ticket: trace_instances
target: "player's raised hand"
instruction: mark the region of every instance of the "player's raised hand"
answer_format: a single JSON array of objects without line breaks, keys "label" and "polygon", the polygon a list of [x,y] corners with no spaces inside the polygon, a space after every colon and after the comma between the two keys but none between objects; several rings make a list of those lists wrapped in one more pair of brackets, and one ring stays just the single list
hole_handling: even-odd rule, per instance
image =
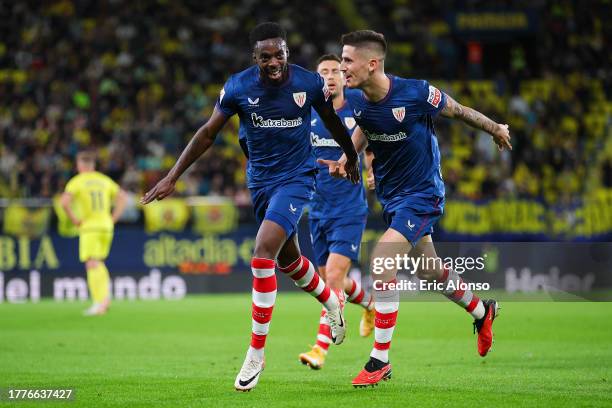
[{"label": "player's raised hand", "polygon": [[332,177],[339,178],[345,178],[347,175],[344,166],[341,162],[333,160],[321,159],[317,159],[317,163],[328,166],[329,173]]},{"label": "player's raised hand", "polygon": [[161,180],[150,190],[141,198],[140,203],[145,205],[155,200],[161,200],[166,197],[173,193],[175,188],[175,182],[167,176]]},{"label": "player's raised hand", "polygon": [[510,142],[511,138],[509,131],[509,124],[497,124],[496,128],[492,134],[492,136],[500,151],[504,149],[512,150],[512,146]]}]

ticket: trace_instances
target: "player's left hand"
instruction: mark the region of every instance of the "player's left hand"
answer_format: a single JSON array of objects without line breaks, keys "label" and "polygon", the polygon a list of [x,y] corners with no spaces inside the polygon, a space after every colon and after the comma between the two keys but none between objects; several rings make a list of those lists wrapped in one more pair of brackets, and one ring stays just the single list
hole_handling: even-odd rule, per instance
[{"label": "player's left hand", "polygon": [[329,173],[332,177],[339,178],[345,178],[347,175],[344,164],[338,161],[333,160],[321,159],[317,159],[317,163],[328,166]]},{"label": "player's left hand", "polygon": [[140,203],[145,205],[155,200],[161,200],[173,193],[175,189],[175,182],[167,176],[161,180],[150,190],[141,198]]},{"label": "player's left hand", "polygon": [[495,130],[492,134],[492,136],[500,151],[504,149],[512,150],[512,146],[510,142],[511,137],[509,131],[509,124],[497,124],[497,128]]}]

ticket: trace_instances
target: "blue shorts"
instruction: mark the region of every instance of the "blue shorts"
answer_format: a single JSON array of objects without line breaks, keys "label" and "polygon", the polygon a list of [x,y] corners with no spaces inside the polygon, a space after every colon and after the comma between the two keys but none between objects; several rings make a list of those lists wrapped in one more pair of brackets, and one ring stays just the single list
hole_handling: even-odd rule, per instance
[{"label": "blue shorts", "polygon": [[299,176],[293,179],[274,185],[250,189],[256,221],[260,226],[264,219],[272,221],[280,225],[285,231],[288,238],[296,232],[298,223],[303,211],[304,206],[312,200],[315,189],[315,179],[313,174],[308,174]]},{"label": "blue shorts", "polygon": [[433,196],[429,198],[417,197],[410,197],[388,206],[384,210],[383,215],[384,219],[388,226],[401,233],[414,247],[423,236],[433,233],[433,226],[443,214],[445,199],[442,197]]},{"label": "blue shorts", "polygon": [[310,232],[314,255],[318,266],[325,266],[330,253],[336,253],[347,257],[354,261],[358,261],[360,247],[362,236],[367,220],[367,215],[362,216],[322,219],[309,219]]}]

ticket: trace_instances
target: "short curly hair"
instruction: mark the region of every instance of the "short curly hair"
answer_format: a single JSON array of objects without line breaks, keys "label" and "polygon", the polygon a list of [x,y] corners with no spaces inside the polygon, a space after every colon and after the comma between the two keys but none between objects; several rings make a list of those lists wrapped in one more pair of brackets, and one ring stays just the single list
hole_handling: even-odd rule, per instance
[{"label": "short curly hair", "polygon": [[252,47],[254,47],[257,42],[273,38],[280,38],[286,41],[287,34],[284,28],[280,24],[273,22],[265,22],[258,25],[252,29],[249,35],[249,40]]}]

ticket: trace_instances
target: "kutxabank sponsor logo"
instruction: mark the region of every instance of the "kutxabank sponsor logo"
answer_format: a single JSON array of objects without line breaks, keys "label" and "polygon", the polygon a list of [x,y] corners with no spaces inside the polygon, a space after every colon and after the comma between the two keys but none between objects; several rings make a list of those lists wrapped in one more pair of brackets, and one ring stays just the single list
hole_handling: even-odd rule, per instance
[{"label": "kutxabank sponsor logo", "polygon": [[333,139],[329,139],[321,137],[317,135],[313,132],[311,132],[311,145],[314,147],[340,147],[338,143]]},{"label": "kutxabank sponsor logo", "polygon": [[269,128],[291,128],[301,126],[304,120],[300,117],[293,119],[287,119],[283,118],[277,119],[265,119],[261,116],[256,113],[252,113],[251,116],[252,122],[254,127]]},{"label": "kutxabank sponsor logo", "polygon": [[368,140],[372,141],[393,142],[403,140],[408,137],[407,133],[403,132],[398,132],[400,133],[390,135],[385,133],[375,133],[364,129],[364,133],[365,133]]}]

